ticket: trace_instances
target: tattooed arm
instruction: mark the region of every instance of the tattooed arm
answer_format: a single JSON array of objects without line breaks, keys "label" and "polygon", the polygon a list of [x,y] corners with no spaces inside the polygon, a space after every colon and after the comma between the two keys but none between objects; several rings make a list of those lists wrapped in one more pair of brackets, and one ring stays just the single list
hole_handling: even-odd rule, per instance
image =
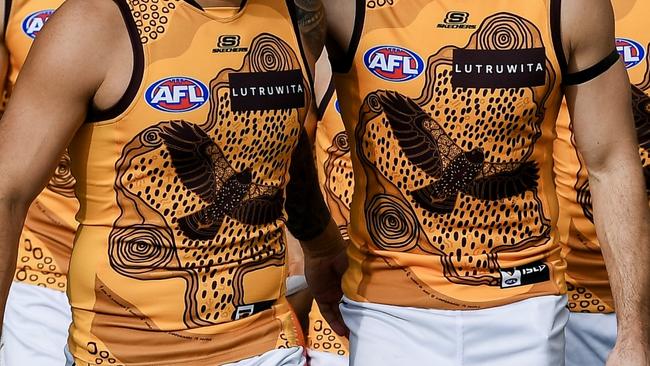
[{"label": "tattooed arm", "polygon": [[323,49],[326,35],[326,23],[325,10],[321,0],[294,0],[296,11],[296,15],[302,38],[303,47],[307,55],[311,70],[314,72],[314,64],[319,57]]}]

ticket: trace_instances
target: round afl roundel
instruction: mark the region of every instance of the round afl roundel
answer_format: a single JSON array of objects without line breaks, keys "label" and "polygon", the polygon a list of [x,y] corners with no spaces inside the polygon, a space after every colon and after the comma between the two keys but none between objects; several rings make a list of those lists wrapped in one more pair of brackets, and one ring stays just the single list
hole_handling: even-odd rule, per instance
[{"label": "round afl roundel", "polygon": [[405,82],[416,78],[424,71],[424,62],[420,56],[414,52],[398,46],[377,46],[367,51],[364,56],[364,62],[368,70],[376,76],[384,80],[394,82]]},{"label": "round afl roundel", "polygon": [[23,20],[22,25],[22,29],[25,34],[30,38],[34,39],[41,30],[49,18],[54,12],[54,10],[49,9],[35,12],[29,15]]},{"label": "round afl roundel", "polygon": [[616,38],[616,47],[624,62],[626,67],[628,69],[638,65],[643,61],[645,57],[646,51],[643,46],[639,43],[633,40],[625,38]]},{"label": "round afl roundel", "polygon": [[205,84],[197,80],[187,77],[179,77],[169,77],[158,81],[149,86],[145,93],[145,99],[150,106],[161,111],[173,113],[187,112],[201,107],[209,98],[209,91]]}]

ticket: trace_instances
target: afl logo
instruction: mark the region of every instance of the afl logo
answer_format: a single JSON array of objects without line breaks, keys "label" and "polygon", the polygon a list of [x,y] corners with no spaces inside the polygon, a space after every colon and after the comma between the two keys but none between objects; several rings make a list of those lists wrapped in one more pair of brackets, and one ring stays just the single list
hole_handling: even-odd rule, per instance
[{"label": "afl logo", "polygon": [[24,19],[22,24],[22,28],[25,34],[33,40],[41,30],[49,18],[54,12],[54,10],[42,10],[29,15]]},{"label": "afl logo", "polygon": [[384,80],[394,82],[405,82],[416,78],[424,71],[424,63],[421,57],[415,53],[407,49],[396,46],[378,46],[367,51],[364,56],[364,62],[369,71],[376,76]]},{"label": "afl logo", "polygon": [[616,48],[619,53],[623,59],[625,64],[626,68],[631,68],[637,65],[643,61],[645,56],[645,50],[643,46],[637,42],[629,39],[623,38],[616,38]]},{"label": "afl logo", "polygon": [[145,99],[150,106],[161,111],[175,113],[192,111],[202,106],[208,99],[209,92],[207,87],[199,81],[188,77],[171,77],[161,80],[153,84],[146,90]]}]

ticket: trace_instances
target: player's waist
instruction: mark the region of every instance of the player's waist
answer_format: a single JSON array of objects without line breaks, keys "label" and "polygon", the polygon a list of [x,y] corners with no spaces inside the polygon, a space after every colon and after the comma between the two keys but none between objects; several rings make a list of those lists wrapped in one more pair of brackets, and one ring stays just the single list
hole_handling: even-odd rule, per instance
[{"label": "player's waist", "polygon": [[566,266],[556,245],[547,244],[541,247],[527,249],[511,253],[498,253],[468,256],[417,254],[386,252],[365,252],[355,247],[350,248],[350,266],[344,278],[344,289],[347,296],[356,301],[367,301],[394,305],[451,310],[477,309],[494,307],[537,296],[562,294],[566,292],[564,273]]},{"label": "player's waist", "polygon": [[153,322],[148,329],[130,327],[131,320],[106,318],[104,314],[73,309],[74,324],[71,329],[71,350],[76,359],[93,364],[98,354],[105,348],[105,354],[120,363],[137,366],[206,365],[223,364],[245,359],[282,347],[295,347],[303,344],[302,338],[286,300],[282,299],[264,310],[241,319],[221,324],[187,329],[180,324],[178,329],[159,330]]}]

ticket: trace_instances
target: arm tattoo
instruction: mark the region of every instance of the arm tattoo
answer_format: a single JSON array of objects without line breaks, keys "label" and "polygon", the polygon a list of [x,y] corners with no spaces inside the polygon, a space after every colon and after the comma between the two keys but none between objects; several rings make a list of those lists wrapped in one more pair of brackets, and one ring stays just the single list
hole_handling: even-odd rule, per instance
[{"label": "arm tattoo", "polygon": [[311,53],[314,59],[318,59],[322,51],[325,39],[326,33],[325,11],[321,0],[294,0],[297,16],[298,23],[305,47],[307,52]]}]

